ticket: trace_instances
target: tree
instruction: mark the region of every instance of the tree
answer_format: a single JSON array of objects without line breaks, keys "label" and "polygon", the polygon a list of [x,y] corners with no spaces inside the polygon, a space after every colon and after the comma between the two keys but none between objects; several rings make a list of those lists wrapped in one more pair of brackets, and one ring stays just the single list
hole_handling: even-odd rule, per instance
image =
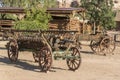
[{"label": "tree", "polygon": [[41,29],[44,30],[48,29],[48,23],[51,18],[51,16],[50,15],[45,13],[46,10],[44,9],[39,9],[39,7],[33,7],[33,9],[32,7],[30,11],[29,9],[26,13],[26,18],[25,16],[24,20],[18,21],[14,27],[17,29],[31,30],[37,29],[37,30]]},{"label": "tree", "polygon": [[47,7],[52,7],[56,6],[55,2],[56,4],[56,0],[1,0],[1,5],[4,7],[19,7],[28,8],[38,5],[40,5],[45,8],[45,7],[49,8]]},{"label": "tree", "polygon": [[96,27],[97,25],[98,27],[98,25],[103,27],[105,29],[111,29],[115,27],[115,23],[114,18],[115,18],[115,14],[112,10],[113,4],[113,0],[81,0],[81,4],[83,4],[81,6],[85,8],[86,8],[87,12],[87,17],[89,20],[94,22]]}]

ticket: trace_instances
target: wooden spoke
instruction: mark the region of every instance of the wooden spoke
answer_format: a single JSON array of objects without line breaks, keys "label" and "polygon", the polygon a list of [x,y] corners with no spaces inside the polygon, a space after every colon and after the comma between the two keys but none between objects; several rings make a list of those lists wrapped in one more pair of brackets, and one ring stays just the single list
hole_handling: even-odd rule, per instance
[{"label": "wooden spoke", "polygon": [[99,54],[100,52],[99,42],[98,42],[94,40],[92,40],[90,44],[90,47],[93,52]]},{"label": "wooden spoke", "polygon": [[18,47],[17,42],[13,40],[14,41],[10,41],[8,44],[7,51],[8,49],[8,56],[11,62],[16,62],[18,58]]},{"label": "wooden spoke", "polygon": [[100,44],[101,52],[105,54],[106,55],[107,54],[111,54],[115,49],[115,44],[114,39],[113,41],[110,37],[107,37],[103,38],[103,39]]},{"label": "wooden spoke", "polygon": [[74,58],[67,58],[67,59],[66,62],[67,60],[67,64],[69,68],[69,69],[74,71],[78,69],[81,63],[81,59],[80,52],[77,48],[73,47],[72,49],[71,47],[71,55],[70,56]]},{"label": "wooden spoke", "polygon": [[33,57],[36,63],[37,61],[38,63],[39,59],[38,54],[40,53],[33,52]]},{"label": "wooden spoke", "polygon": [[52,62],[52,55],[50,49],[46,47],[45,47],[43,48],[42,48],[39,54],[39,65],[42,71],[48,71],[50,69]]}]

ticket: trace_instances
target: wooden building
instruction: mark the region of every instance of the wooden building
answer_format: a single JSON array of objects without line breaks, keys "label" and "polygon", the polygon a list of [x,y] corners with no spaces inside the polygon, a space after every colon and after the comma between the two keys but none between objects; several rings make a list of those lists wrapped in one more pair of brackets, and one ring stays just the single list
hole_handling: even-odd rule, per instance
[{"label": "wooden building", "polygon": [[80,33],[82,29],[84,24],[82,23],[80,23],[80,19],[78,19],[79,17],[77,16],[81,16],[82,18],[83,19],[84,19],[85,13],[85,9],[81,8],[51,8],[47,10],[47,14],[48,12],[52,17],[52,19],[49,23],[49,29],[53,29],[66,30],[78,30]]},{"label": "wooden building", "polygon": [[21,20],[25,15],[25,10],[23,8],[9,7],[0,7],[0,16],[1,14],[0,25],[2,27],[6,27],[4,28],[9,27],[10,27],[14,25],[14,20],[6,18],[4,18],[4,15],[9,14],[11,14],[16,15],[19,20]]}]

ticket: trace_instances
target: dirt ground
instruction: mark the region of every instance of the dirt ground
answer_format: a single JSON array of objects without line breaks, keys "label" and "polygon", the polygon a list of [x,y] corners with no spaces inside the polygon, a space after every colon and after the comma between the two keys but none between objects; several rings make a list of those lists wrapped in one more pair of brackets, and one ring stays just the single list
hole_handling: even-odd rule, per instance
[{"label": "dirt ground", "polygon": [[82,58],[82,62],[80,67],[77,71],[73,72],[74,71],[69,71],[67,65],[66,66],[66,61],[63,60],[53,61],[53,64],[51,70],[47,73],[40,72],[38,65],[38,63],[35,63],[32,56],[31,52],[20,52],[19,56],[19,60],[15,63],[11,63],[8,58],[7,55],[7,51],[4,45],[7,43],[4,41],[0,41],[0,80],[120,80],[120,47],[117,47],[115,51],[114,50],[115,55],[111,55],[103,56],[93,54],[91,50],[88,46],[82,46],[81,53]]}]

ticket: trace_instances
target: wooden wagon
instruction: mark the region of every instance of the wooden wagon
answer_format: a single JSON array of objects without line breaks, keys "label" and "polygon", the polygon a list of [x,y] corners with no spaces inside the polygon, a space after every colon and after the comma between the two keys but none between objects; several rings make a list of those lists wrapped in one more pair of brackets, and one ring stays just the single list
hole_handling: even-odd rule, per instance
[{"label": "wooden wagon", "polygon": [[70,70],[74,71],[78,69],[81,63],[80,48],[79,42],[77,42],[76,37],[76,35],[77,31],[58,30],[49,30],[45,31],[29,30],[22,30],[6,29],[4,30],[9,31],[9,39],[10,39],[6,46],[8,51],[8,56],[11,62],[15,62],[19,59],[18,58],[19,51],[25,51],[23,50],[31,51],[33,52],[33,56],[36,62],[38,62],[40,67],[41,71],[45,71],[46,72],[50,69],[52,64],[53,58],[56,60],[62,58],[62,59],[66,59],[66,62]]}]

